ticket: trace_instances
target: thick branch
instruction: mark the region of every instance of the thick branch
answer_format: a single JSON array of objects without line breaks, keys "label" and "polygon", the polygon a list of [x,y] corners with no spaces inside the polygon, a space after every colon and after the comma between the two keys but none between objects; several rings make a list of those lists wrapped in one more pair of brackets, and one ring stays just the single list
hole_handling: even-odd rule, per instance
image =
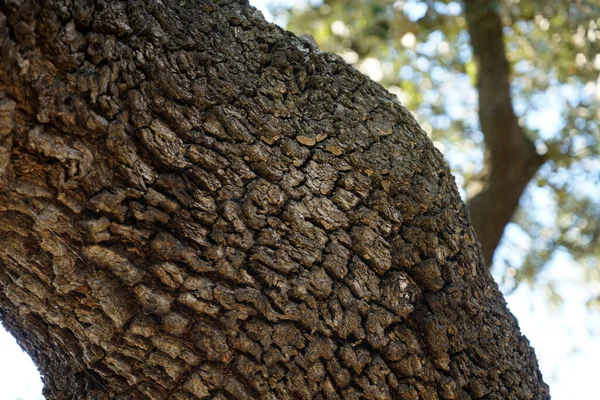
[{"label": "thick branch", "polygon": [[502,236],[504,229],[518,206],[520,198],[527,185],[543,162],[543,158],[537,154],[533,145],[524,135],[513,110],[510,89],[509,66],[505,52],[501,20],[497,10],[498,2],[486,0],[466,0],[466,14],[473,51],[478,67],[479,118],[486,145],[485,165],[478,183],[482,188],[469,202],[469,209],[473,225],[481,244],[486,264],[491,265],[494,251]]},{"label": "thick branch", "polygon": [[442,158],[407,111],[389,93],[337,58],[322,52],[267,22],[241,1],[155,1],[101,2],[44,0],[0,3],[0,173],[0,318],[35,361],[43,375],[48,399],[390,399],[549,398],[534,355],[487,271],[460,198]]}]

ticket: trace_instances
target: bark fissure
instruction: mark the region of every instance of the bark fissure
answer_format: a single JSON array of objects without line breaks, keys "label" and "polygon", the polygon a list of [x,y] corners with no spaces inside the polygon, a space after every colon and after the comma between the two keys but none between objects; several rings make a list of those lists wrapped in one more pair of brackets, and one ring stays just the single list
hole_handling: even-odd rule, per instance
[{"label": "bark fissure", "polygon": [[46,397],[59,399],[336,398],[466,399],[471,398],[548,398],[532,352],[481,260],[477,243],[447,166],[412,117],[389,93],[332,55],[325,54],[262,19],[254,9],[236,1],[169,3],[142,1],[98,3],[50,1],[0,4],[0,120],[8,122],[0,134],[12,141],[0,149],[0,178],[0,318],[34,359],[44,377]]}]

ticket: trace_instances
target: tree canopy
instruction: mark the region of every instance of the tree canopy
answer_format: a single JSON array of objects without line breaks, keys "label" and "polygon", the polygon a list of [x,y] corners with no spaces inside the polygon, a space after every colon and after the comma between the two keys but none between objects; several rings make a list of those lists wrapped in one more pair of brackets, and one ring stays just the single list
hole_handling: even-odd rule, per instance
[{"label": "tree canopy", "polygon": [[[557,252],[568,252],[592,279],[599,279],[600,188],[599,130],[598,126],[600,93],[600,6],[597,1],[504,0],[482,2],[486,12],[496,14],[503,25],[500,33],[510,70],[510,93],[512,106],[521,130],[543,161],[520,200],[520,206],[508,226],[519,240],[505,240],[504,245],[509,249],[494,257],[495,267],[502,269],[506,285],[513,286],[524,280],[531,282]],[[476,57],[469,32],[469,10],[464,3],[455,1],[377,0],[367,2],[356,0],[326,0],[291,9],[274,9],[292,31],[312,34],[321,49],[339,53],[346,61],[388,88],[413,112],[448,161],[466,200],[472,200],[482,189],[482,177],[486,171],[485,152],[489,145],[478,110]],[[471,25],[483,18],[476,14],[471,20]],[[488,201],[488,210],[499,206]]]}]

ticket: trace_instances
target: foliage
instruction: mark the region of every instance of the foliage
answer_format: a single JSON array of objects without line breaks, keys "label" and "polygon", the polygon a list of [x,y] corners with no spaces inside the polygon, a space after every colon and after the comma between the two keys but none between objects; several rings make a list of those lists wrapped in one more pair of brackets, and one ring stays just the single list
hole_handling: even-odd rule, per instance
[{"label": "foliage", "polygon": [[[507,56],[512,68],[512,87],[513,105],[521,125],[538,149],[547,159],[521,200],[521,206],[513,219],[512,231],[519,231],[520,241],[503,240],[504,251],[498,253],[493,264],[504,271],[504,283],[509,286],[525,281],[532,282],[557,251],[568,251],[591,279],[600,280],[600,221],[600,131],[598,125],[600,118],[600,4],[594,0],[503,0],[498,8],[503,20]],[[462,4],[456,1],[412,0],[325,0],[294,8],[274,8],[275,13],[287,20],[289,29],[299,34],[310,33],[323,50],[338,53],[348,62],[395,93],[403,104],[412,111],[450,164],[465,197],[469,197],[472,179],[482,167],[484,146],[477,115],[477,95],[474,87],[475,69]]]}]

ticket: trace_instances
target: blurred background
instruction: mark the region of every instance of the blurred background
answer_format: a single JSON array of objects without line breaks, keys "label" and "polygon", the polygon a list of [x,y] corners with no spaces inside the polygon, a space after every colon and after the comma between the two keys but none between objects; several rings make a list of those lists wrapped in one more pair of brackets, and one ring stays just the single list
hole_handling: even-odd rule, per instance
[{"label": "blurred background", "polygon": [[[600,166],[600,2],[596,0],[472,0],[466,3],[446,0],[250,0],[267,19],[299,35],[309,35],[322,51],[333,52],[396,95],[401,103],[411,111],[451,167],[462,196],[467,203],[488,264],[524,332],[536,350],[541,368],[554,400],[597,398],[595,361],[600,358]],[[0,332],[0,399],[41,399],[41,384],[35,368],[7,332]]]}]

